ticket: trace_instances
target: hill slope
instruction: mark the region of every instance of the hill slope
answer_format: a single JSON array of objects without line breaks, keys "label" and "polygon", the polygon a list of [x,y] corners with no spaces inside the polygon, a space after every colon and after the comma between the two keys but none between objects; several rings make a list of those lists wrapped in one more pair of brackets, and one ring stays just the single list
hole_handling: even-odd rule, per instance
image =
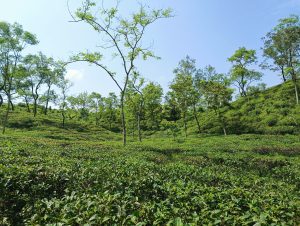
[{"label": "hill slope", "polygon": [[[253,93],[247,97],[243,97],[233,102],[230,106],[223,110],[225,113],[225,121],[228,133],[235,134],[249,133],[272,134],[298,134],[300,131],[300,106],[297,106],[295,101],[294,88],[291,82],[286,82],[286,83],[275,86],[260,92]],[[201,123],[203,132],[210,133],[223,133],[214,112],[205,112],[201,114]]]}]

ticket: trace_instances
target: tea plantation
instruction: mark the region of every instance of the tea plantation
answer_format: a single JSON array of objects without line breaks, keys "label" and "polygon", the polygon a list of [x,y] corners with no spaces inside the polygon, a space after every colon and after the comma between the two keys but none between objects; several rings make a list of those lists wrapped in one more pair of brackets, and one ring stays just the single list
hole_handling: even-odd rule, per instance
[{"label": "tea plantation", "polygon": [[165,138],[153,138],[140,143],[132,142],[124,149],[120,141],[109,141],[109,134],[103,135],[86,136],[82,134],[62,135],[57,131],[40,132],[34,131],[19,131],[0,136],[0,225],[178,225],[300,225],[300,136],[247,135],[220,137],[195,137],[176,142]]}]

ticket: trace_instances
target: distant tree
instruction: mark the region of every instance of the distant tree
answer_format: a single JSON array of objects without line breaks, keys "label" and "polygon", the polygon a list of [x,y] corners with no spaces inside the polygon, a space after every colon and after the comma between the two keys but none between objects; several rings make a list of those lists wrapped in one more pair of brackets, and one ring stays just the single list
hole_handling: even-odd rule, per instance
[{"label": "distant tree", "polygon": [[181,113],[179,107],[174,99],[172,95],[172,92],[168,92],[165,96],[165,100],[162,111],[163,119],[167,120],[168,121],[176,121],[180,120],[181,117]]},{"label": "distant tree", "polygon": [[[131,79],[130,80],[128,86],[128,91],[126,95],[127,105],[130,113],[133,115],[134,121],[136,121],[138,133],[138,137],[140,142],[142,141],[142,137],[141,124],[142,116],[144,112],[144,105],[145,101],[144,98],[144,94],[142,93],[142,89],[145,83],[144,78],[139,75],[139,73],[135,72],[134,72]],[[133,127],[133,133],[134,131],[134,125]]]},{"label": "distant tree", "polygon": [[187,118],[189,107],[193,106],[194,111],[193,111],[197,124],[199,133],[200,131],[200,126],[196,110],[196,105],[199,100],[199,92],[195,89],[194,82],[194,77],[197,71],[195,64],[195,60],[187,56],[186,58],[180,61],[178,67],[174,71],[175,77],[171,84],[170,83],[171,94],[174,99],[177,103],[178,106],[181,110],[184,127],[185,135],[187,138]]},{"label": "distant tree", "polygon": [[249,86],[248,89],[248,93],[251,94],[256,94],[266,90],[266,84],[264,83],[260,83],[254,86]]},{"label": "distant tree", "polygon": [[[0,109],[4,102],[3,94],[4,96],[4,82],[3,78],[4,79],[2,75],[4,74],[0,71]],[[4,68],[0,67],[0,70]]]},{"label": "distant tree", "polygon": [[104,109],[104,99],[101,95],[100,93],[92,92],[89,96],[89,105],[91,110],[94,114],[95,116],[95,120],[97,127],[100,123],[100,119],[102,118]]},{"label": "distant tree", "polygon": [[56,98],[57,97],[55,91],[51,88],[55,85],[58,85],[59,81],[63,79],[63,76],[65,72],[64,64],[63,62],[55,61],[51,58],[48,59],[49,63],[49,72],[45,78],[44,83],[46,86],[46,91],[44,95],[44,100],[45,104],[44,109],[44,114],[47,115],[49,104],[50,100],[54,102]]},{"label": "distant tree", "polygon": [[29,80],[27,80],[27,76],[28,74],[26,70],[23,65],[22,65],[20,69],[19,69],[21,74],[17,80],[16,87],[17,93],[19,97],[22,97],[25,102],[27,108],[27,112],[31,113],[30,104],[32,101],[31,88],[31,84]]},{"label": "distant tree", "polygon": [[224,117],[224,108],[229,105],[230,99],[231,101],[233,91],[229,86],[229,81],[224,75],[220,74],[217,75],[219,76],[215,76],[208,78],[203,78],[201,82],[201,84],[205,100],[207,104],[208,108],[213,110],[217,116],[217,117],[225,135],[227,135],[226,126],[226,121]]},{"label": "distant tree", "polygon": [[159,128],[160,123],[162,119],[162,106],[161,102],[162,102],[163,91],[162,87],[158,84],[156,84],[153,82],[149,82],[142,90],[143,97],[144,101],[145,119],[148,129],[154,130],[158,130]]},{"label": "distant tree", "polygon": [[256,55],[256,51],[254,50],[248,50],[244,47],[241,47],[229,58],[228,59],[233,65],[230,73],[232,82],[238,87],[240,95],[243,96],[247,96],[247,89],[252,82],[261,80],[262,74],[256,70],[250,69],[248,67],[256,63],[257,58]]},{"label": "distant tree", "polygon": [[178,125],[177,121],[168,121],[164,119],[163,121],[162,119],[161,126],[162,126],[164,130],[168,132],[168,134],[171,134],[173,138],[173,141],[175,141],[179,131],[180,131],[180,127]]},{"label": "distant tree", "polygon": [[[118,7],[118,5],[109,9],[98,9],[96,3],[90,0],[85,0],[82,6],[78,9],[73,17],[73,22],[78,22],[82,21],[88,24],[97,32],[102,35],[105,43],[103,47],[115,50],[113,55],[119,57],[121,60],[124,71],[124,78],[119,82],[116,77],[116,73],[107,67],[103,61],[103,55],[97,52],[95,53],[86,52],[81,53],[76,56],[72,57],[71,61],[85,61],[92,64],[95,64],[106,72],[116,84],[120,91],[120,97],[121,115],[123,131],[123,142],[126,146],[126,124],[124,106],[124,99],[127,89],[129,77],[134,69],[136,60],[141,56],[145,60],[150,57],[155,57],[154,53],[148,48],[143,47],[142,40],[147,27],[159,19],[171,17],[171,9],[163,10],[151,10],[149,13],[144,6],[141,6],[137,13],[133,13],[129,19],[126,19],[121,16]],[[99,17],[94,16],[99,14]]]},{"label": "distant tree", "polygon": [[67,100],[72,108],[74,110],[79,113],[79,119],[88,120],[89,115],[90,103],[89,99],[89,95],[87,92],[84,92],[80,93],[76,96],[69,96],[67,99]]},{"label": "distant tree", "polygon": [[[12,24],[5,22],[0,22],[0,77],[1,75],[0,84],[0,92],[5,93],[7,100],[7,108],[4,116],[3,123],[3,127],[2,132],[5,133],[6,126],[8,121],[8,119],[12,98],[12,90],[16,88],[14,87],[16,72],[22,59],[22,53],[25,48],[29,45],[36,45],[38,42],[36,36],[26,31],[24,31],[21,25],[16,23]],[[4,101],[1,95],[0,102]]]},{"label": "distant tree", "polygon": [[290,17],[279,20],[279,24],[268,33],[264,39],[264,45],[263,49],[265,58],[272,60],[272,65],[265,63],[267,64],[262,65],[275,71],[280,71],[282,76],[283,80],[291,79],[294,85],[296,103],[299,104],[299,85],[298,83],[300,71],[300,21],[299,16],[295,15],[290,16]]},{"label": "distant tree", "polygon": [[107,121],[109,126],[109,130],[112,130],[112,124],[117,121],[116,120],[118,115],[119,102],[118,98],[116,94],[111,92],[111,94],[110,92],[106,98],[104,98],[104,108],[105,108],[104,112],[104,116],[106,120]]},{"label": "distant tree", "polygon": [[38,102],[42,94],[41,92],[42,88],[42,86],[45,82],[47,78],[51,76],[52,73],[50,67],[51,61],[52,59],[47,57],[42,53],[40,52],[36,55],[34,55],[30,54],[25,57],[24,58],[23,62],[27,75],[24,82],[25,84],[28,83],[30,84],[31,96],[33,100],[33,114],[35,118],[37,114],[37,108]]},{"label": "distant tree", "polygon": [[67,103],[69,89],[71,88],[72,84],[71,82],[63,77],[61,77],[61,78],[57,83],[57,85],[60,90],[61,94],[59,100],[59,109],[61,113],[62,119],[62,127],[65,128],[66,114],[67,110],[68,102]]},{"label": "distant tree", "polygon": [[[198,116],[198,109],[201,104],[201,100],[202,94],[200,87],[197,84],[197,78],[200,71],[196,67],[196,60],[191,58],[188,55],[186,58],[180,61],[178,67],[173,71],[175,72],[173,73],[185,75],[188,80],[186,85],[182,84],[183,88],[184,88],[186,93],[189,98],[188,107],[192,107],[192,110],[193,116],[196,122],[198,130],[198,134],[199,132],[200,134],[201,130],[199,119]],[[183,82],[185,81],[180,81]]]}]

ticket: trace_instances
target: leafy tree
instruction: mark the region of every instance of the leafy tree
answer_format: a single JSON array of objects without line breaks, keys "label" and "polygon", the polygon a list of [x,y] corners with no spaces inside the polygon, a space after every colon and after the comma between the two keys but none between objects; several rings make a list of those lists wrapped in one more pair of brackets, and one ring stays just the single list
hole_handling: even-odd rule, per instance
[{"label": "leafy tree", "polygon": [[44,97],[45,101],[44,114],[47,115],[48,108],[49,104],[50,101],[54,101],[56,97],[55,91],[52,89],[53,85],[58,85],[59,81],[62,80],[63,80],[63,76],[65,72],[64,64],[63,62],[55,61],[51,58],[49,58],[49,64],[50,70],[48,74],[49,75],[45,77],[44,83],[46,86],[46,93],[45,91]]},{"label": "leafy tree", "polygon": [[116,94],[111,92],[108,95],[104,100],[105,111],[104,112],[105,121],[107,121],[109,125],[109,129],[112,130],[112,125],[115,121],[116,122],[118,114],[119,102],[118,98]]},{"label": "leafy tree", "polygon": [[173,138],[173,141],[175,141],[179,131],[180,131],[180,129],[178,125],[177,121],[170,121],[163,119],[165,120],[162,120],[161,124],[164,130],[165,130],[169,133],[167,134],[171,134]]},{"label": "leafy tree", "polygon": [[[140,6],[138,12],[132,14],[130,18],[126,19],[121,16],[117,6],[109,9],[98,9],[96,3],[90,0],[85,0],[80,8],[76,11],[74,16],[72,16],[75,22],[83,21],[89,25],[98,33],[104,38],[105,45],[101,47],[113,49],[114,51],[113,55],[121,60],[121,64],[124,70],[123,74],[124,76],[122,80],[118,80],[116,77],[116,73],[104,63],[102,54],[98,52],[93,53],[89,52],[82,52],[72,58],[72,61],[84,61],[96,65],[105,71],[116,84],[120,91],[120,97],[121,115],[123,131],[123,142],[126,146],[126,124],[124,108],[124,99],[127,89],[129,77],[135,68],[135,62],[140,56],[145,60],[150,57],[156,58],[153,52],[149,48],[145,48],[142,44],[143,37],[149,25],[162,18],[167,18],[171,16],[171,9],[163,10],[152,10],[148,12],[144,6]],[[99,17],[94,16],[99,14]]]},{"label": "leafy tree", "polygon": [[165,102],[163,106],[162,112],[163,118],[164,119],[168,121],[176,121],[180,119],[181,117],[181,113],[179,108],[173,97],[171,92],[168,92],[165,97]]},{"label": "leafy tree", "polygon": [[264,83],[260,83],[254,86],[249,86],[248,89],[248,93],[251,94],[256,94],[266,90],[266,84]]},{"label": "leafy tree", "polygon": [[224,75],[220,74],[219,75],[208,78],[203,78],[203,80],[201,80],[201,84],[205,100],[207,104],[208,108],[213,110],[217,116],[217,117],[225,135],[227,135],[226,126],[226,121],[224,115],[224,108],[229,105],[230,99],[231,101],[233,91],[229,86],[229,81]]},{"label": "leafy tree", "polygon": [[26,84],[26,83],[30,85],[31,95],[31,96],[33,100],[33,112],[35,118],[37,114],[37,107],[39,99],[41,96],[41,90],[42,86],[45,82],[51,75],[52,71],[51,73],[50,64],[52,59],[47,57],[43,54],[40,52],[36,55],[34,55],[30,54],[25,57],[23,61],[26,72],[26,75],[24,83]]},{"label": "leafy tree", "polygon": [[69,80],[68,80],[63,77],[60,77],[62,78],[58,81],[57,85],[61,92],[61,94],[59,100],[59,109],[61,113],[62,119],[62,127],[65,128],[66,113],[68,104],[67,99],[68,101],[68,92],[72,85]]},{"label": "leafy tree", "polygon": [[300,23],[299,16],[293,15],[289,17],[279,20],[279,24],[268,33],[264,39],[264,46],[263,50],[264,52],[264,56],[272,61],[272,65],[266,63],[264,66],[276,71],[280,70],[283,80],[291,79],[294,85],[296,103],[299,104],[299,89],[298,85],[300,65]]},{"label": "leafy tree", "polygon": [[82,92],[84,93],[80,93],[76,96],[69,96],[67,99],[67,100],[71,106],[73,110],[76,110],[79,114],[79,119],[87,120],[89,116],[89,109],[90,105],[89,94],[86,92]]},{"label": "leafy tree", "polygon": [[249,50],[244,47],[240,47],[230,58],[227,59],[233,64],[231,71],[231,79],[234,84],[238,87],[240,95],[243,96],[247,96],[247,89],[252,82],[260,80],[262,76],[262,74],[255,70],[247,68],[252,65],[256,62],[257,57],[256,56],[256,51],[254,50]]},{"label": "leafy tree", "polygon": [[[17,94],[24,99],[27,108],[27,112],[31,113],[30,104],[32,101],[30,86],[30,81],[24,79],[26,78],[22,77],[17,81]],[[23,71],[23,75],[26,75],[26,73],[27,72]]]},{"label": "leafy tree", "polygon": [[99,125],[100,121],[101,117],[102,118],[104,110],[104,99],[101,95],[100,93],[92,92],[89,96],[89,103],[91,111],[95,114],[95,117],[96,125]]},{"label": "leafy tree", "polygon": [[162,102],[163,91],[162,87],[158,84],[153,83],[155,82],[149,82],[142,90],[142,91],[144,102],[145,115],[145,119],[147,126],[149,129],[158,130],[159,128],[160,122],[162,119],[162,106],[161,102]]},{"label": "leafy tree", "polygon": [[187,138],[187,116],[189,107],[193,106],[194,111],[193,111],[198,127],[200,133],[200,126],[196,110],[196,105],[199,99],[199,92],[195,89],[194,82],[194,77],[197,71],[195,65],[195,60],[187,56],[186,58],[180,61],[178,67],[174,70],[175,78],[172,82],[170,86],[171,91],[171,95],[174,99],[181,110],[183,120],[185,135]]},{"label": "leafy tree", "polygon": [[[138,136],[140,143],[142,140],[141,123],[143,112],[144,114],[144,105],[145,101],[144,99],[144,95],[142,92],[142,88],[144,85],[144,78],[143,78],[136,72],[134,72],[132,78],[129,82],[128,89],[128,91],[126,95],[127,104],[129,111],[133,116],[133,122],[137,121],[136,122],[138,131]],[[136,126],[133,126],[133,136],[134,134],[134,127]],[[135,125],[135,123],[132,124]]]},{"label": "leafy tree", "polygon": [[176,97],[179,102],[179,106],[184,107],[182,108],[186,109],[181,111],[185,114],[189,107],[192,107],[192,112],[198,128],[198,133],[202,132],[201,131],[200,124],[198,117],[198,108],[201,103],[201,90],[197,84],[197,78],[199,71],[196,67],[196,60],[191,58],[188,55],[186,58],[180,61],[178,67],[173,71],[176,75],[175,79],[171,85],[171,89],[173,90]]},{"label": "leafy tree", "polygon": [[4,83],[3,72],[1,72],[1,70],[4,68],[0,67],[0,107],[1,109],[2,104],[3,106],[4,100],[3,95],[5,95],[4,92]]},{"label": "leafy tree", "polygon": [[[10,108],[12,97],[12,90],[16,87],[13,87],[17,73],[16,72],[20,63],[22,59],[22,53],[25,48],[29,45],[36,45],[38,42],[36,36],[27,31],[24,31],[21,25],[16,23],[12,24],[5,22],[0,22],[0,77],[1,75],[0,84],[0,92],[4,92],[7,98],[7,108],[4,116],[3,123],[3,128],[2,132],[5,133],[6,125],[7,125]],[[2,95],[1,97],[1,103],[3,100]]]}]

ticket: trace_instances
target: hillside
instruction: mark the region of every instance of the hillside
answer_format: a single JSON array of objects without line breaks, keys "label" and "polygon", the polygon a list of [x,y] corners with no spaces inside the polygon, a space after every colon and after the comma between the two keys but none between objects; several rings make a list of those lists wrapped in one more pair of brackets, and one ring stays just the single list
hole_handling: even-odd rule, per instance
[{"label": "hillside", "polygon": [[[294,87],[290,81],[270,88],[265,90],[250,94],[248,97],[242,97],[231,103],[231,105],[221,110],[225,113],[225,120],[227,129],[229,134],[257,133],[258,134],[298,134],[300,131],[300,106],[297,106],[295,100]],[[222,130],[219,125],[214,112],[203,112],[200,117],[203,132],[208,133],[214,133],[221,134]]]},{"label": "hillside", "polygon": [[[260,91],[251,94],[247,97],[239,98],[228,106],[222,109],[228,134],[300,134],[300,106],[295,105],[294,88],[291,82],[287,82],[282,84]],[[112,139],[121,139],[122,134],[110,131],[105,124],[97,126],[92,118],[85,120],[80,120],[75,117],[66,119],[66,127],[64,130],[61,125],[61,113],[55,109],[49,111],[48,115],[42,114],[43,108],[38,109],[40,110],[35,119],[31,113],[27,112],[26,106],[20,103],[15,106],[15,110],[10,113],[8,125],[9,130],[22,131],[31,131],[31,133],[38,131],[46,136],[51,136],[56,137],[69,135],[75,139],[82,137],[92,136],[101,134],[101,140]],[[214,111],[209,111],[199,112],[199,119],[202,133],[207,134],[222,134],[223,132]],[[188,135],[197,135],[197,130],[193,116],[190,113],[189,118]],[[168,132],[161,126],[161,131],[152,131],[147,129],[143,132],[144,136],[157,133],[153,136],[167,136]],[[121,131],[120,122],[115,122],[114,126],[115,130]],[[180,119],[177,123],[180,127],[182,123]],[[55,130],[55,136],[51,131]],[[4,105],[2,109],[2,115],[4,110]],[[180,132],[177,136],[181,137]]]}]

